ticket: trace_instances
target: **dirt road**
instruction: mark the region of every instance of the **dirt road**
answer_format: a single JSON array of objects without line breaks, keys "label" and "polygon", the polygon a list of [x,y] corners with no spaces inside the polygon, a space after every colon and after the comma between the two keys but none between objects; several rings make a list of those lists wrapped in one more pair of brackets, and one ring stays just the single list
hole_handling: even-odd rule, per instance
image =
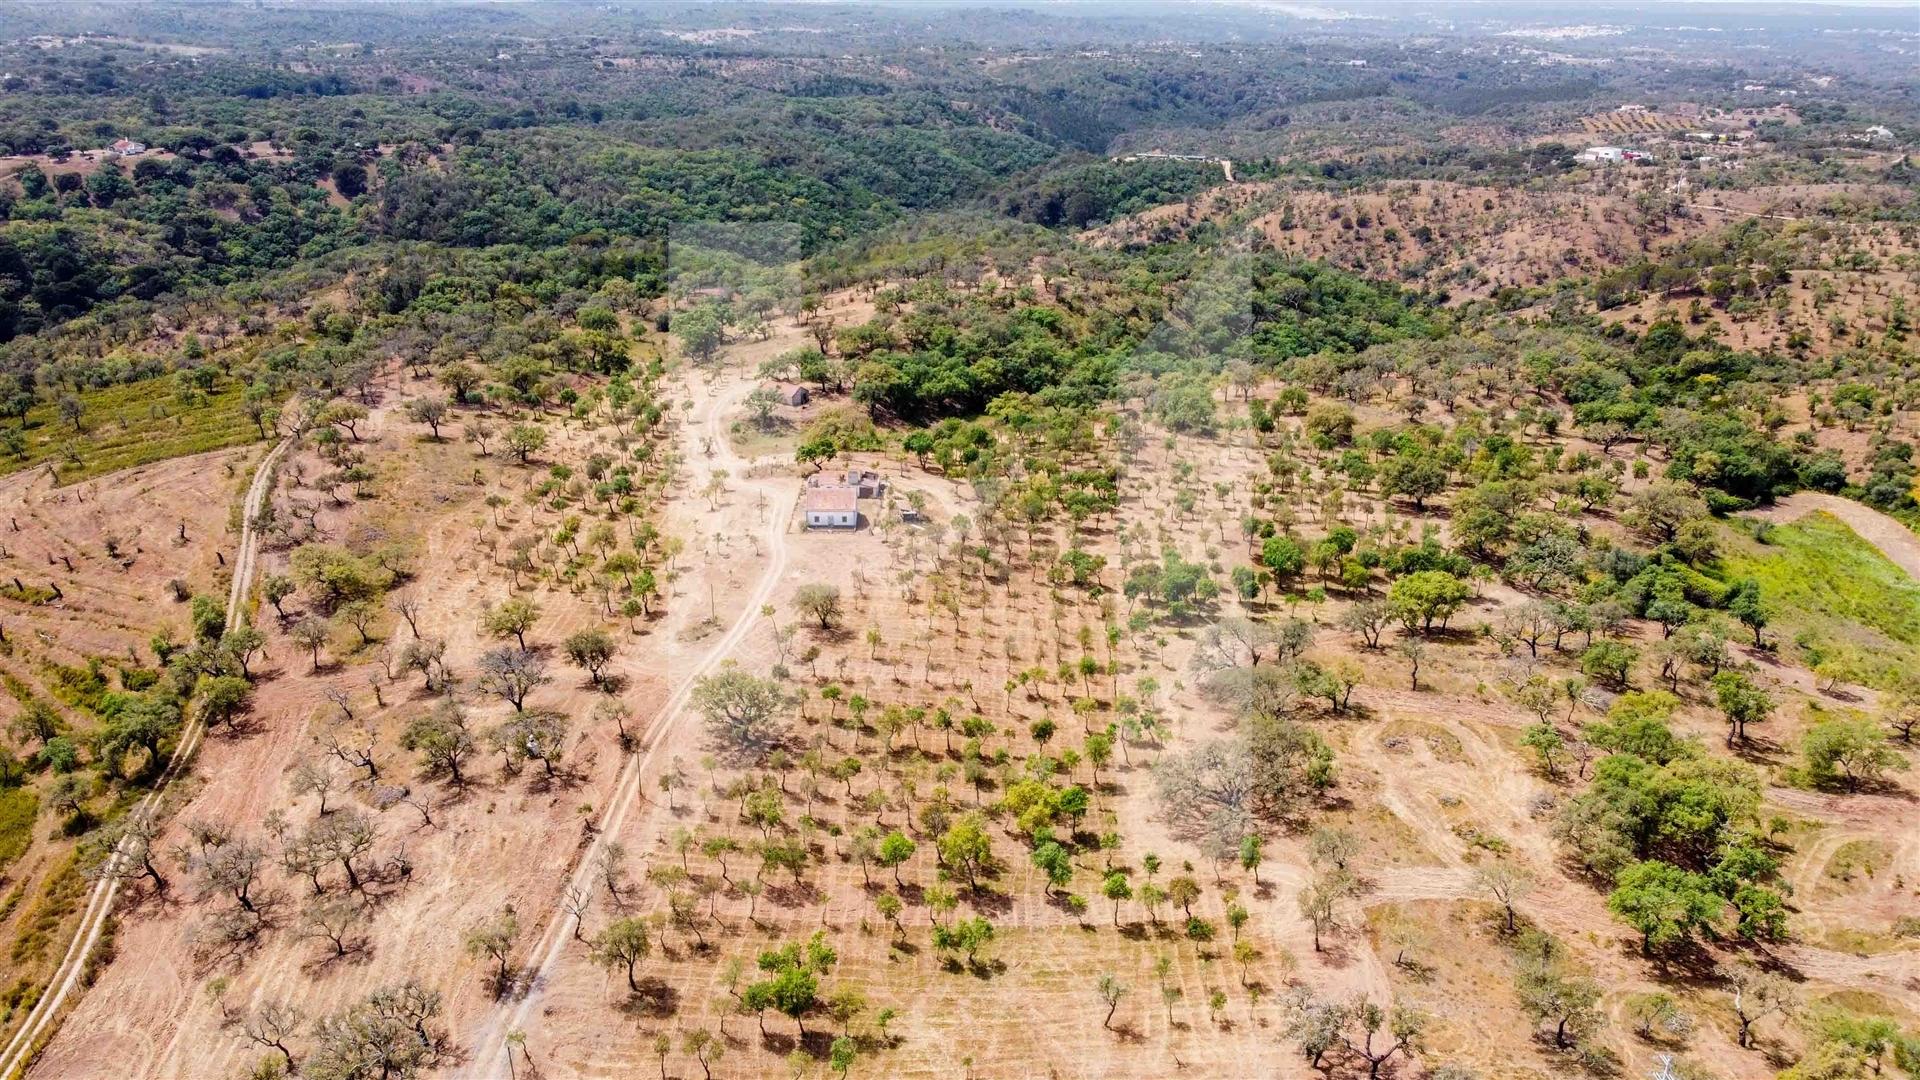
[{"label": "dirt road", "polygon": [[1767,509],[1754,512],[1748,516],[1780,523],[1790,522],[1817,511],[1826,512],[1838,519],[1914,578],[1920,581],[1920,538],[1897,519],[1858,502],[1833,495],[1814,492],[1800,492],[1781,500]]},{"label": "dirt road", "polygon": [[[756,384],[750,372],[721,372],[711,379],[699,379],[705,392],[691,395],[697,406],[686,416],[681,433],[686,460],[697,460],[704,444],[708,465],[763,496],[770,511],[764,523],[764,563],[750,593],[729,629],[679,673],[672,692],[640,736],[644,749],[628,758],[597,824],[593,842],[582,850],[569,884],[587,893],[593,890],[596,860],[606,844],[621,834],[625,822],[643,800],[643,780],[672,729],[686,717],[694,684],[728,657],[752,631],[786,571],[788,559],[786,535],[798,490],[790,483],[747,480],[750,462],[740,457],[727,437],[726,418],[734,413]],[[488,1080],[509,1073],[511,1050],[505,1041],[510,1032],[524,1031],[541,1006],[549,972],[572,939],[577,916],[563,907],[551,912],[523,973],[524,995],[496,1005],[466,1044],[467,1077]]]},{"label": "dirt road", "polygon": [[[120,875],[104,873],[90,893],[73,940],[49,982],[49,986],[0,1055],[0,1077],[15,1077],[30,1059],[36,1047],[52,1035],[63,1007],[77,988],[87,960],[107,926],[118,891]],[[252,525],[271,489],[275,466],[292,441],[292,435],[272,447],[256,468],[243,503],[242,530],[235,556],[226,612],[227,626],[239,625],[255,571],[259,538]],[[190,719],[166,768],[152,790],[127,814],[130,822],[151,816],[173,782],[183,774],[199,745],[204,727]],[[127,850],[124,844],[109,856],[116,867],[125,858]]]},{"label": "dirt road", "polygon": [[1706,204],[1689,202],[1681,204],[1690,209],[1715,213],[1742,216],[1750,218],[1794,222],[1808,220],[1803,217],[1766,213],[1756,213]]}]

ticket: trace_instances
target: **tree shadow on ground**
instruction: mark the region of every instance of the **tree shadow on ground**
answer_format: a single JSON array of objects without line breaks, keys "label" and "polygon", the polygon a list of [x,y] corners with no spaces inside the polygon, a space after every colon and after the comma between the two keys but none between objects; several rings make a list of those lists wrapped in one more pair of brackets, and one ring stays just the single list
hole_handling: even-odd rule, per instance
[{"label": "tree shadow on ground", "polygon": [[638,990],[630,992],[618,1007],[621,1012],[634,1017],[654,1019],[666,1019],[677,1015],[680,1009],[681,995],[677,988],[657,977],[650,976],[637,979]]},{"label": "tree shadow on ground", "polygon": [[1119,1041],[1132,1045],[1143,1044],[1146,1040],[1145,1035],[1130,1020],[1112,1025],[1109,1029]]}]

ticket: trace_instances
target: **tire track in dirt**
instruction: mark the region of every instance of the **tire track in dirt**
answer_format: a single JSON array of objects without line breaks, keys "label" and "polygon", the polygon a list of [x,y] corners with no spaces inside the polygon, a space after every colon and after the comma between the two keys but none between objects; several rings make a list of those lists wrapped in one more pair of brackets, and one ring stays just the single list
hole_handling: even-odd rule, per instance
[{"label": "tire track in dirt", "polygon": [[[63,1006],[79,985],[88,958],[99,941],[110,918],[119,887],[119,874],[107,873],[92,889],[74,938],[50,980],[48,992],[42,995],[0,1055],[0,1076],[12,1077],[25,1072],[37,1045],[54,1033]],[[227,625],[237,625],[250,590],[257,560],[259,536],[252,525],[271,489],[275,466],[294,438],[290,435],[275,445],[257,466],[242,506],[242,530],[236,554],[226,610]],[[200,723],[190,719],[167,765],[153,789],[128,813],[130,821],[150,817],[173,782],[185,773],[205,731]],[[128,855],[124,841],[109,856],[115,866]]]}]

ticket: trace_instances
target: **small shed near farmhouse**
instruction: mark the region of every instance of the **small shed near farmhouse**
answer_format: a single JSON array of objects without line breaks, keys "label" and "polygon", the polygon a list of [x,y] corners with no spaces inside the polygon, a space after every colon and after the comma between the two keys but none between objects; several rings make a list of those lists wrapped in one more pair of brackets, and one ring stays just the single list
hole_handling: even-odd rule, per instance
[{"label": "small shed near farmhouse", "polygon": [[885,492],[885,481],[875,471],[852,468],[845,473],[845,485],[854,489],[860,498],[878,498]]}]

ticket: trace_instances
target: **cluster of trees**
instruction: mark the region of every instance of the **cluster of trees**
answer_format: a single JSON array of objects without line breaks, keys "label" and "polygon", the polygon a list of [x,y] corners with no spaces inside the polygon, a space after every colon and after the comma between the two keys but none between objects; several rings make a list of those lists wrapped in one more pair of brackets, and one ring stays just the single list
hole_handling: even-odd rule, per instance
[{"label": "cluster of trees", "polygon": [[1048,227],[1081,228],[1187,197],[1224,181],[1221,165],[1213,162],[1178,161],[1163,159],[1144,159],[1133,161],[1097,161],[1056,169],[1035,180],[996,196],[1005,214]]},{"label": "cluster of trees", "polygon": [[1290,1013],[1286,1033],[1312,1068],[1323,1069],[1336,1060],[1347,1060],[1372,1080],[1385,1075],[1396,1057],[1409,1058],[1421,1053],[1432,1017],[1415,1007],[1396,1003],[1383,1006],[1362,995],[1349,1001],[1321,999],[1303,990],[1289,1003]]},{"label": "cluster of trees", "polygon": [[872,321],[824,335],[819,349],[803,349],[780,357],[768,371],[812,382],[827,392],[847,391],[871,412],[914,420],[980,414],[1002,395],[1045,393],[1045,400],[1090,403],[1102,397],[1111,382],[1116,353],[1083,342],[1084,326],[1071,312],[1041,301],[1030,288],[967,293],[928,279],[909,288],[878,295],[881,311]]},{"label": "cluster of trees", "polygon": [[311,165],[244,158],[230,145],[214,151],[181,147],[181,156],[169,162],[145,159],[130,169],[110,159],[88,173],[58,171],[50,177],[33,163],[17,175],[18,191],[0,199],[0,262],[7,283],[0,293],[0,341],[50,328],[124,298],[147,301],[192,287],[223,287],[328,251],[352,236],[352,218],[328,204]]},{"label": "cluster of trees", "polygon": [[1658,292],[1669,298],[1677,294],[1704,294],[1721,307],[1737,296],[1763,300],[1789,281],[1791,265],[1802,257],[1797,239],[1783,236],[1778,223],[1754,218],[1684,244],[1658,260],[1642,260],[1596,278],[1589,287],[1596,304],[1603,310],[1628,302],[1641,293]]},{"label": "cluster of trees", "polygon": [[[158,889],[166,884],[145,848],[153,826],[141,812],[115,818],[110,810],[130,793],[156,782],[190,724],[216,732],[242,729],[248,723],[265,636],[246,622],[229,628],[223,605],[211,596],[195,596],[190,602],[192,637],[184,644],[162,629],[149,642],[158,667],[146,668],[131,664],[119,668],[117,690],[98,658],[82,669],[55,664],[50,667],[53,690],[70,708],[62,709],[33,693],[28,685],[10,676],[9,684],[21,707],[8,724],[22,755],[0,748],[0,785],[16,787],[37,773],[47,777],[41,804],[58,814],[59,830],[69,835],[86,834],[87,866],[96,873],[152,877]],[[126,837],[139,856],[133,860],[109,858],[110,852]],[[73,718],[82,717],[90,723],[76,728]]]},{"label": "cluster of trees", "polygon": [[1707,755],[1696,743],[1673,733],[1670,720],[1679,701],[1663,691],[1622,694],[1603,719],[1587,726],[1587,742],[1609,753],[1594,765],[1592,784],[1563,808],[1554,831],[1581,865],[1611,887],[1608,909],[1641,934],[1644,949],[1650,953],[1669,951],[1699,936],[1728,930],[1751,941],[1774,941],[1786,936],[1787,910],[1778,875],[1782,848],[1763,829],[1759,814],[1762,783],[1749,766]]},{"label": "cluster of trees", "polygon": [[[377,989],[340,1010],[313,1018],[295,1001],[269,1001],[239,1014],[238,1027],[249,1043],[267,1052],[252,1074],[273,1078],[296,1074],[328,1080],[366,1080],[370,1077],[412,1077],[440,1062],[447,1051],[447,1037],[438,1022],[443,1003],[439,992],[410,981]],[[223,976],[208,983],[224,1014],[233,1012],[224,999],[230,980]]]},{"label": "cluster of trees", "polygon": [[989,413],[1013,416],[1038,408],[1090,407],[1113,395],[1144,398],[1155,417],[1172,430],[1210,432],[1220,423],[1209,382],[1225,370],[1245,385],[1255,363],[1271,369],[1307,359],[1337,369],[1347,357],[1378,344],[1434,335],[1437,314],[1407,295],[1328,268],[1269,255],[1223,268],[1210,244],[1191,244],[1168,252],[1150,271],[1155,291],[1145,303],[1138,298],[1140,266],[1099,252],[1057,252],[1040,288],[926,276],[875,291],[877,317],[859,326],[816,325],[817,348],[794,350],[765,366],[766,374],[811,382],[827,393],[847,392],[872,413],[916,422]]}]

